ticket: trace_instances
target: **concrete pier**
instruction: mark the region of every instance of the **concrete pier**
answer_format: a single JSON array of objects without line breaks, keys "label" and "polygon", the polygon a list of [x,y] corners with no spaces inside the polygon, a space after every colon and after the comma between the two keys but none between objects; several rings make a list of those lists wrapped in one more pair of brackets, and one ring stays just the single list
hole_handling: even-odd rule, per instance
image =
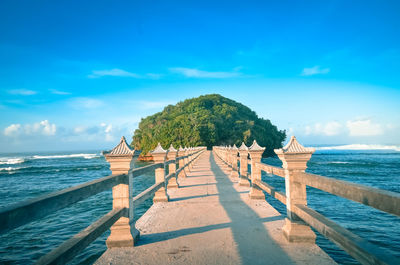
[{"label": "concrete pier", "polygon": [[95,263],[98,264],[253,264],[336,264],[333,260],[314,243],[289,243],[284,237],[282,230],[284,226],[284,218],[271,206],[264,200],[251,200],[249,196],[249,187],[239,185],[239,179],[229,178],[230,171],[223,171],[223,162],[208,150],[201,155],[185,178],[179,178],[179,189],[168,189],[169,202],[157,202],[137,221],[136,227],[140,232],[141,236],[135,247],[117,248],[108,249]]}]

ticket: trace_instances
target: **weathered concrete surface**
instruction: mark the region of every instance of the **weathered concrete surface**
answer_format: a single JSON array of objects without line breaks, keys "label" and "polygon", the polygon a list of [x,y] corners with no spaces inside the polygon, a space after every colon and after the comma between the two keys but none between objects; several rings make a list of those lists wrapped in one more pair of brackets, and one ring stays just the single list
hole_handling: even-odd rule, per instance
[{"label": "weathered concrete surface", "polygon": [[283,236],[282,230],[284,219],[278,212],[265,201],[250,201],[248,194],[249,188],[237,185],[238,178],[230,181],[228,171],[224,172],[218,165],[222,163],[209,152],[204,152],[187,177],[180,180],[180,189],[169,189],[170,202],[154,204],[137,222],[136,226],[140,231],[141,237],[136,247],[112,249],[108,250],[97,260],[96,264],[265,264],[334,264],[333,260],[317,246],[313,244],[295,243],[288,243]]}]

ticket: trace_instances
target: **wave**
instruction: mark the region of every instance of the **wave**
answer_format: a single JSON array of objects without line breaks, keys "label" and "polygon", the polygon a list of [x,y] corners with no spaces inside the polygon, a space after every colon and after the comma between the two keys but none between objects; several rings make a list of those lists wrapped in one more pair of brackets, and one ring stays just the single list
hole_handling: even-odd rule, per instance
[{"label": "wave", "polygon": [[3,164],[18,164],[26,162],[24,158],[0,158],[0,165]]},{"label": "wave", "polygon": [[332,146],[322,147],[315,147],[316,150],[391,150],[395,151],[400,152],[400,146],[392,145],[386,145],[368,144],[351,144],[347,145]]},{"label": "wave", "polygon": [[28,167],[7,167],[5,168],[0,168],[0,171],[15,171],[26,168]]},{"label": "wave", "polygon": [[96,158],[101,156],[98,154],[69,154],[67,155],[35,155],[31,158],[34,159],[54,159],[71,158],[79,158],[81,157],[87,159],[91,159]]}]

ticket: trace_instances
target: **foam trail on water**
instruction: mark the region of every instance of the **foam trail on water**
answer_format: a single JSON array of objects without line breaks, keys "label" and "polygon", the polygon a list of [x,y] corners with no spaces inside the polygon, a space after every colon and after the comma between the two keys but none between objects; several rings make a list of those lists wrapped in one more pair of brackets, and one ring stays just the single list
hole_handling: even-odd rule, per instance
[{"label": "foam trail on water", "polygon": [[17,171],[17,170],[26,168],[28,167],[14,167],[16,168],[12,167],[8,167],[4,168],[0,168],[0,171]]},{"label": "foam trail on water", "polygon": [[92,159],[97,157],[101,157],[97,154],[69,154],[67,155],[35,155],[31,158],[36,159],[53,159],[70,158],[77,158],[81,157],[87,159]]},{"label": "foam trail on water", "polygon": [[318,150],[391,150],[395,151],[400,152],[400,146],[394,145],[388,145],[368,144],[350,144],[348,145],[333,146],[321,147],[315,147],[317,151]]},{"label": "foam trail on water", "polygon": [[3,164],[17,164],[24,163],[25,161],[25,159],[21,158],[0,158],[0,165]]}]

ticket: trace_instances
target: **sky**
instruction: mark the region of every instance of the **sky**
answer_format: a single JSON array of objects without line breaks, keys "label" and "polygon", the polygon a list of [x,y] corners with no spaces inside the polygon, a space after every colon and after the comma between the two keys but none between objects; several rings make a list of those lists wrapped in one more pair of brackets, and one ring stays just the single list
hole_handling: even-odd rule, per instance
[{"label": "sky", "polygon": [[288,134],[293,135],[303,144],[365,144],[400,145],[400,111],[400,2],[395,1],[150,1],[41,1],[2,0],[0,7],[0,152],[102,149],[112,148],[123,135],[130,141],[140,119],[160,111],[167,105],[200,95],[217,93],[244,104]]}]

